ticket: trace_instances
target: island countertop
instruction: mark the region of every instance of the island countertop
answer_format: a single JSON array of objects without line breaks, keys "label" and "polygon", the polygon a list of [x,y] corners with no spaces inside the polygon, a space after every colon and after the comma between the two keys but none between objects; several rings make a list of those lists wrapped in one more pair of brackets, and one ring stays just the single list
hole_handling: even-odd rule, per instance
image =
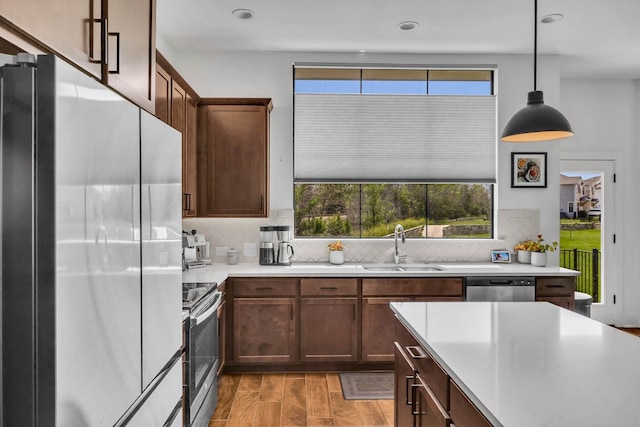
[{"label": "island countertop", "polygon": [[499,426],[530,427],[549,426],[640,426],[640,421],[640,338],[546,302],[515,302],[501,303],[467,302],[461,303],[453,302],[439,303],[399,302],[391,304],[391,308],[401,322],[440,365],[492,424]]},{"label": "island countertop", "polygon": [[[183,271],[183,282],[216,282],[220,283],[230,277],[456,277],[479,276],[529,276],[542,277],[577,276],[581,272],[556,266],[538,267],[527,264],[512,263],[508,264],[501,264],[486,262],[457,262],[455,263],[432,263],[444,269],[440,271],[418,272],[386,272],[366,270],[361,263],[347,263],[340,265],[334,265],[326,263],[294,263],[290,266],[264,266],[256,264],[244,263],[235,265],[215,264],[200,268]],[[394,264],[384,264],[390,266]]]}]

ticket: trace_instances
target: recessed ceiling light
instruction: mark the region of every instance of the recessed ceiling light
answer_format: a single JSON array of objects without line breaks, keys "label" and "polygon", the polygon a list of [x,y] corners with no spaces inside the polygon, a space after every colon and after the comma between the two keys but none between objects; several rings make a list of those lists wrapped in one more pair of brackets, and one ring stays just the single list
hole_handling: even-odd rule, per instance
[{"label": "recessed ceiling light", "polygon": [[405,31],[409,31],[415,29],[418,25],[419,27],[419,23],[414,21],[405,21],[403,22],[402,22],[397,25],[399,29]]},{"label": "recessed ceiling light", "polygon": [[550,14],[544,16],[540,19],[541,23],[553,23],[561,20],[565,17],[564,16],[563,14]]},{"label": "recessed ceiling light", "polygon": [[232,15],[239,19],[246,20],[252,19],[254,17],[254,13],[252,10],[246,9],[237,9],[232,11]]}]

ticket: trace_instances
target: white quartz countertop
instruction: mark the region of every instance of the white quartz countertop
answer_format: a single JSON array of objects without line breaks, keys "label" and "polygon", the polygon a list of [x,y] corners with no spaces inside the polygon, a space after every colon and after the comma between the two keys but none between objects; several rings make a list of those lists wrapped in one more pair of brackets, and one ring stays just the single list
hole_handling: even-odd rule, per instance
[{"label": "white quartz countertop", "polygon": [[[442,271],[414,272],[396,272],[372,271],[364,269],[362,264],[355,263],[351,264],[333,265],[328,263],[295,263],[290,266],[264,266],[256,264],[245,263],[236,265],[216,264],[183,272],[183,282],[216,282],[220,283],[230,277],[377,277],[455,277],[478,276],[576,276],[581,272],[554,266],[538,267],[527,264],[512,263],[508,264],[480,263],[437,263],[429,264],[443,267]],[[377,265],[392,266],[394,264],[375,264]]]},{"label": "white quartz countertop", "polygon": [[514,427],[567,426],[640,426],[640,338],[546,302],[517,302],[495,303],[473,302],[420,303],[414,302],[398,302],[390,305],[400,320],[494,425]]}]

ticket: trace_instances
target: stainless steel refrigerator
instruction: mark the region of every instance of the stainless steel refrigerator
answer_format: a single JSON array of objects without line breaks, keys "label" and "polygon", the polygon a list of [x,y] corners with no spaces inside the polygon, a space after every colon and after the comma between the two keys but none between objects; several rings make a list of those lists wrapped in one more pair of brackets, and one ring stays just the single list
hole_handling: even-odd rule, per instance
[{"label": "stainless steel refrigerator", "polygon": [[31,58],[0,56],[0,92],[1,195],[2,327],[1,426],[143,426],[182,425],[181,300],[181,134],[55,56],[44,55],[31,64]]}]

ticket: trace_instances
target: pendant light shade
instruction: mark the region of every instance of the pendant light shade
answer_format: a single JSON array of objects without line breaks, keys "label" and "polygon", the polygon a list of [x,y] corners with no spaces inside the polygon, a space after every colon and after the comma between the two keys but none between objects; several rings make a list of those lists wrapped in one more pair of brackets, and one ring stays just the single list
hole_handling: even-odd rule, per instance
[{"label": "pendant light shade", "polygon": [[563,114],[553,107],[544,104],[543,95],[543,91],[532,91],[528,93],[528,99],[527,106],[523,108],[512,117],[505,127],[501,136],[502,141],[509,142],[528,142],[554,140],[572,136],[573,132],[569,123]]},{"label": "pendant light shade", "polygon": [[543,92],[537,90],[537,0],[534,0],[534,90],[528,93],[528,99],[527,106],[516,113],[509,121],[503,131],[501,136],[501,140],[507,142],[532,142],[553,140],[570,137],[574,134],[571,127],[565,116],[553,107],[544,104],[543,96]]}]

